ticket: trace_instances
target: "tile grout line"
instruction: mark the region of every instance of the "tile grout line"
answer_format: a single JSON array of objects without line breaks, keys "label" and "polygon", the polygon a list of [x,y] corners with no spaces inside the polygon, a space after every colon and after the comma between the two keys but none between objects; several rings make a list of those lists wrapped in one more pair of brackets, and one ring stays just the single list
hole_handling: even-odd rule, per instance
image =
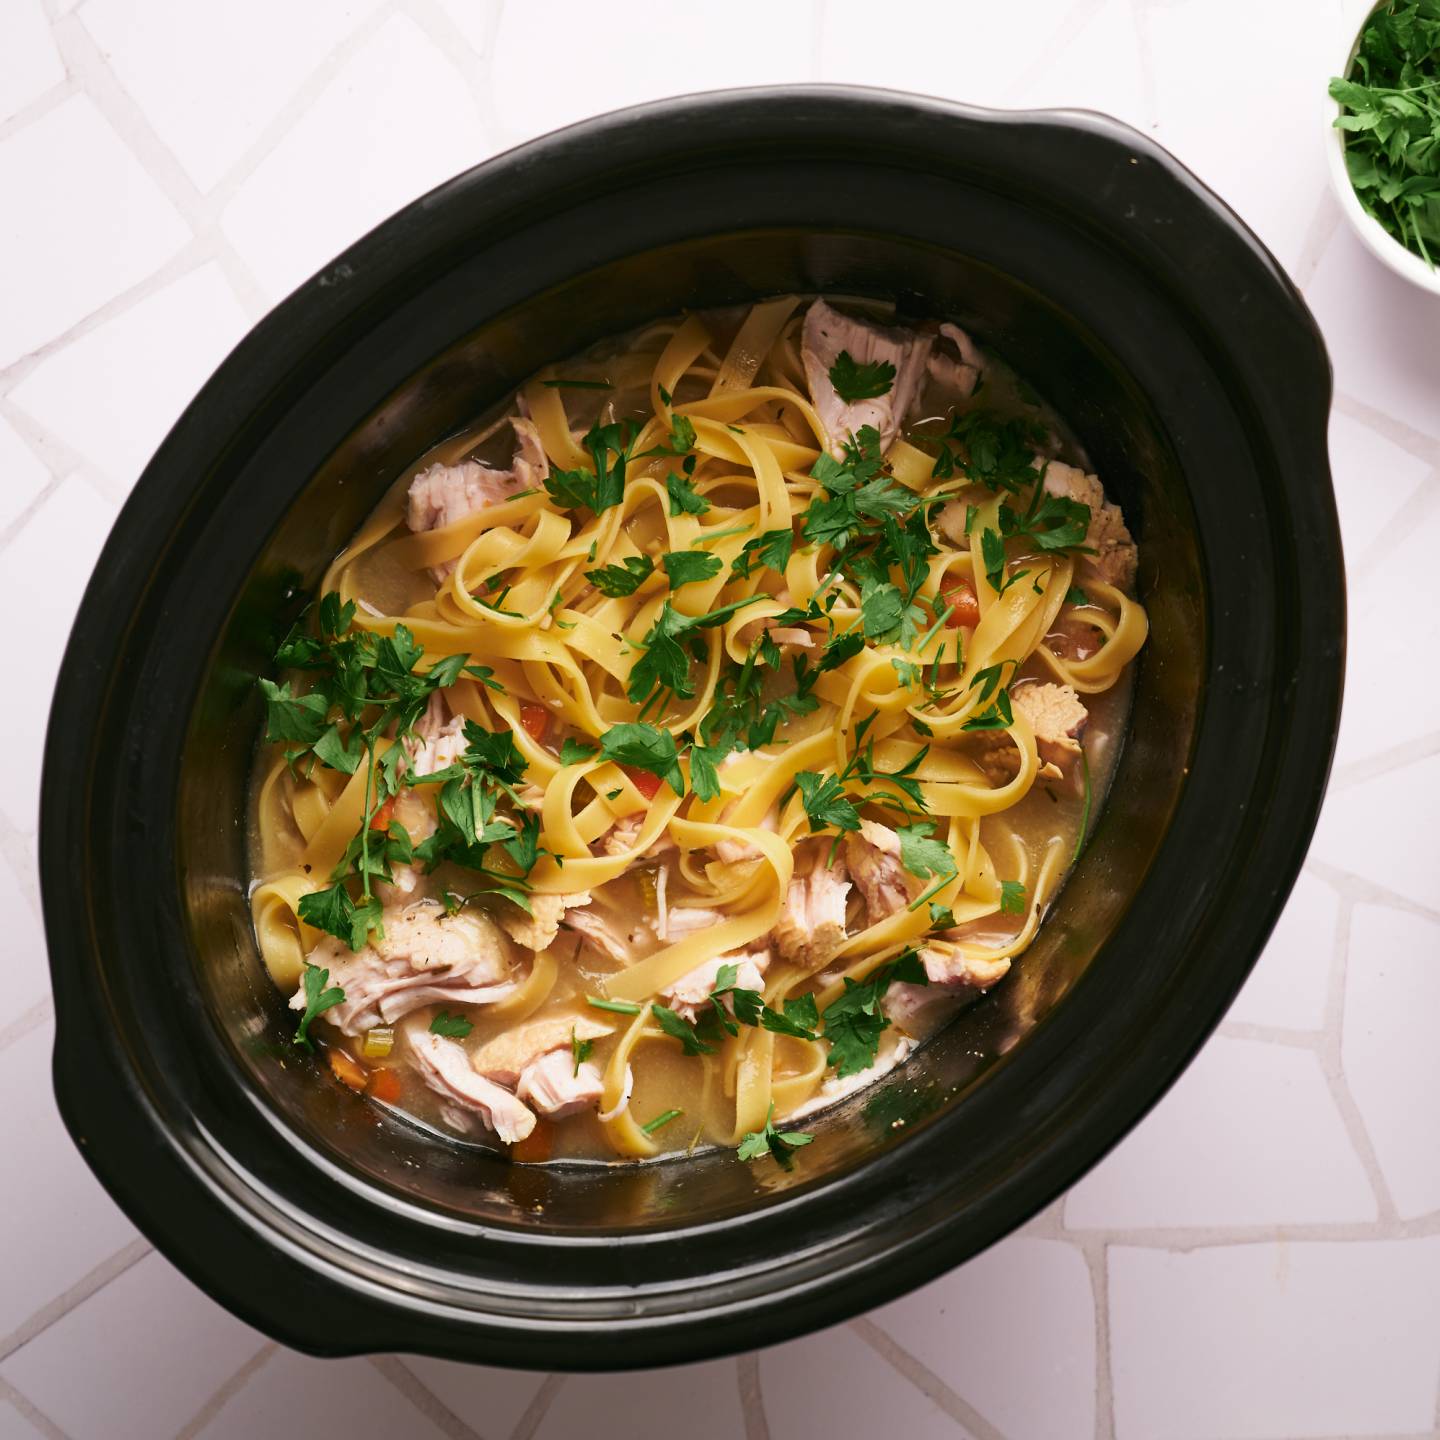
[{"label": "tile grout line", "polygon": [[1108,1274],[1108,1245],[1102,1241],[1081,1243],[1079,1247],[1089,1269],[1094,1309],[1095,1383],[1094,1394],[1095,1416],[1095,1440],[1111,1440],[1115,1432],[1114,1405],[1114,1379],[1111,1347]]},{"label": "tile grout line", "polygon": [[280,1348],[275,1342],[266,1342],[221,1384],[177,1433],[175,1440],[194,1440],[267,1362]]},{"label": "tile grout line", "polygon": [[547,1376],[517,1423],[507,1440],[532,1440],[568,1376],[557,1372]]},{"label": "tile grout line", "polygon": [[1368,1128],[1350,1089],[1343,1067],[1343,1032],[1350,946],[1355,900],[1343,897],[1332,951],[1326,1003],[1325,1039],[1318,1053],[1322,1071],[1352,1148],[1370,1185],[1377,1207],[1377,1218],[1383,1225],[1398,1222],[1400,1217]]},{"label": "tile grout line", "polygon": [[886,1331],[868,1317],[862,1316],[848,1322],[848,1327],[894,1369],[976,1440],[1006,1440],[1005,1436],[937,1375],[903,1347]]},{"label": "tile grout line", "polygon": [[53,999],[48,994],[0,1030],[0,1053],[44,1024],[53,1014]]},{"label": "tile grout line", "polygon": [[0,1340],[0,1362],[4,1361],[58,1322],[85,1300],[98,1293],[152,1252],[153,1247],[148,1240],[138,1237],[92,1270],[59,1296],[38,1310],[7,1336]]},{"label": "tile grout line", "polygon": [[439,1430],[451,1440],[485,1440],[482,1436],[439,1399],[397,1355],[373,1355],[367,1357],[368,1363],[396,1389]]},{"label": "tile grout line", "polygon": [[1366,878],[1319,860],[1311,859],[1305,863],[1305,869],[1328,885],[1344,898],[1418,915],[1430,920],[1440,922],[1440,910],[1423,904]]},{"label": "tile grout line", "polygon": [[72,98],[85,93],[82,87],[69,72],[67,67],[65,78],[11,116],[0,124],[0,144],[8,140]]},{"label": "tile grout line", "polygon": [[1295,285],[1303,294],[1314,279],[1343,218],[1339,205],[1327,184],[1308,226],[1291,277]]},{"label": "tile grout line", "polygon": [[6,1401],[39,1433],[51,1440],[69,1440],[67,1433],[62,1429],[11,1383],[0,1377],[0,1400]]},{"label": "tile grout line", "polygon": [[772,1440],[765,1409],[758,1352],[751,1352],[737,1357],[736,1376],[744,1426],[745,1440]]},{"label": "tile grout line", "polygon": [[1432,733],[1387,749],[1367,758],[1351,762],[1337,769],[1331,781],[1331,789],[1339,792],[1356,785],[1429,758],[1440,752],[1440,733]]},{"label": "tile grout line", "polygon": [[496,49],[500,10],[498,5],[490,6],[482,49],[477,51],[447,13],[432,0],[409,0],[403,12],[422,31],[465,83],[478,112],[491,153],[504,148],[501,140],[502,126],[493,99],[493,56]]},{"label": "tile grout line", "polygon": [[1336,390],[1332,398],[1333,409],[1365,426],[1402,449],[1429,463],[1432,467],[1440,466],[1440,439],[1435,438],[1343,391]]}]

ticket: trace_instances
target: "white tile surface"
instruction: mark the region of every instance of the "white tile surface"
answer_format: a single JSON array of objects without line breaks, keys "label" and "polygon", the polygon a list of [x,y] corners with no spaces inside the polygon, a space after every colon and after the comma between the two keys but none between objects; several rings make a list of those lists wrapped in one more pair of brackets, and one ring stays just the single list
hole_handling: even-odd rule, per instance
[{"label": "white tile surface", "polygon": [[[526,139],[596,113],[671,95],[733,86],[791,82],[810,78],[811,4],[804,0],[778,5],[762,0],[733,0],[723,8],[723,22],[696,26],[695,11],[660,0],[618,0],[603,6],[578,5],[564,9],[565,43],[555,44],[556,10],[544,5],[504,5],[493,66],[495,106],[510,141]],[[621,31],[625,34],[625,64],[596,64],[596,57],[613,54]],[[534,58],[545,56],[537,70]]]},{"label": "white tile surface", "polygon": [[[161,1257],[152,1253],[0,1365],[0,1377],[11,1383],[76,1440],[145,1440],[175,1433],[203,1407],[213,1392],[267,1341],[218,1308]],[[167,1384],[135,1386],[135,1377],[158,1347],[168,1356]],[[77,1374],[84,1375],[84,1385],[76,1385]]]},{"label": "white tile surface", "polygon": [[1409,1241],[1293,1244],[1284,1242],[1177,1253],[1119,1247],[1110,1252],[1111,1330],[1117,1436],[1122,1440],[1263,1440],[1310,1436],[1430,1434],[1435,1420],[1435,1380],[1440,1361],[1440,1238]]},{"label": "white tile surface", "polygon": [[[151,272],[183,245],[190,235],[182,221],[88,97],[77,95],[0,142],[0,194],[6,198],[0,213],[0,273],[8,277],[5,303],[0,308],[0,367],[37,348]],[[53,275],[54,284],[14,283],[18,276]]]},{"label": "white tile surface", "polygon": [[446,1407],[482,1434],[508,1435],[512,1432],[534,1399],[544,1380],[543,1376],[532,1372],[499,1370],[485,1365],[471,1365],[420,1357],[405,1357],[404,1363]]},{"label": "white tile surface", "polygon": [[0,1230],[0,1272],[6,1279],[0,1287],[0,1342],[134,1239],[135,1232],[92,1177],[60,1123],[48,1082],[53,1027],[45,1022],[0,1051],[0,1088],[8,1097],[0,1123],[0,1151],[6,1158],[0,1169],[0,1210],[7,1222]]},{"label": "white tile surface", "polygon": [[380,0],[308,0],[302,5],[283,0],[250,0],[244,5],[195,4],[192,0],[89,0],[79,15],[123,86],[144,110],[146,118],[201,190],[209,190],[240,160],[308,77],[378,4]]},{"label": "white tile surface", "polygon": [[[956,1433],[945,1411],[915,1388],[898,1382],[893,1366],[852,1330],[840,1327],[765,1352],[758,1360],[765,1398],[765,1415],[771,1440],[809,1440],[817,1436],[934,1435]],[[728,1435],[744,1434],[739,1428],[717,1432]]]},{"label": "white tile surface", "polygon": [[1318,1030],[1323,1026],[1340,912],[1338,892],[1312,875],[1302,871],[1262,957],[1228,1013],[1228,1021],[1285,1029]]},{"label": "white tile surface", "polygon": [[1125,1228],[1237,1226],[1374,1219],[1376,1201],[1333,1102],[1316,1055],[1304,1049],[1220,1037],[1213,1039],[1158,1106],[1105,1162],[1072,1189],[1066,1202],[1066,1224],[1078,1228]]},{"label": "white tile surface", "polygon": [[568,1440],[597,1426],[627,1440],[673,1440],[679,1415],[688,1440],[724,1440],[744,1433],[735,1361],[725,1360],[698,1365],[626,1375],[568,1376],[536,1433],[536,1440]]},{"label": "white tile surface", "polygon": [[29,1012],[50,993],[49,975],[32,858],[27,851],[23,859],[24,871],[0,857],[0,913],[7,917],[3,982],[0,986],[0,1030]]},{"label": "white tile surface", "polygon": [[1394,909],[1361,905],[1353,916],[1348,956],[1342,1049],[1345,1071],[1397,1209],[1403,1218],[1440,1211],[1440,1147],[1436,1143],[1428,1096],[1440,1092],[1440,1049],[1434,1042],[1433,1018],[1440,1013],[1440,923]]},{"label": "white tile surface", "polygon": [[[287,1351],[272,1355],[245,1386],[196,1434],[206,1440],[256,1440],[260,1437],[318,1436],[331,1437],[388,1437],[392,1440],[436,1440],[445,1433],[364,1360],[321,1361]],[[236,1354],[236,1369],[245,1356]]]},{"label": "white tile surface", "polygon": [[492,151],[475,102],[458,72],[414,23],[400,15],[389,20],[344,66],[273,152],[262,161],[223,213],[223,230],[276,300],[403,204],[486,157]]},{"label": "white tile surface", "polygon": [[1084,1257],[1069,1243],[1021,1236],[1004,1240],[960,1270],[873,1314],[874,1320],[1011,1440],[1091,1433],[1093,1427],[1095,1354],[1094,1305],[1090,1274]]},{"label": "white tile surface", "polygon": [[[1440,776],[1429,660],[1440,643],[1440,307],[1389,275],[1335,220],[1323,172],[1320,95],[1338,51],[1340,0],[1038,0],[1026,5],[740,0],[724,8],[632,0],[591,7],[551,0],[253,0],[4,0],[0,28],[0,612],[24,632],[24,704],[0,704],[0,900],[8,944],[0,948],[0,1155],[0,1437],[340,1435],[350,1439],[602,1435],[799,1439],[868,1435],[1242,1440],[1435,1434],[1440,1356],[1436,1043],[1437,927],[1440,899],[1433,831]],[[815,79],[894,86],[990,105],[1094,105],[1148,130],[1236,206],[1305,286],[1334,358],[1339,401],[1330,436],[1350,589],[1350,691],[1336,774],[1310,863],[1225,1030],[1148,1122],[1030,1230],[870,1318],[748,1359],[632,1376],[563,1380],[406,1357],[405,1371],[262,1351],[256,1337],[193,1290],[140,1244],[65,1137],[49,1094],[49,1021],[32,858],[45,701],[84,582],[122,495],[180,410],[266,297],[274,301],[408,199],[509,143],[607,108],[708,87]]]},{"label": "white tile surface", "polygon": [[50,474],[34,452],[25,443],[10,424],[0,417],[0,482],[0,534],[9,528],[27,507],[32,504],[51,480]]},{"label": "white tile surface", "polygon": [[0,123],[8,119],[64,80],[65,72],[52,38],[40,0],[8,0],[9,8],[6,17],[5,45],[0,45]]},{"label": "white tile surface", "polygon": [[12,401],[119,487],[119,494],[129,489],[189,400],[249,328],[249,322],[218,265],[211,263],[185,275],[48,355],[10,392]]},{"label": "white tile surface", "polygon": [[[116,513],[116,506],[83,479],[71,476],[46,498],[24,528],[6,547],[0,571],[0,613],[26,617],[26,632],[33,648],[29,653],[30,680],[39,693],[48,694],[58,670],[71,625],[88,578]],[[16,829],[29,833],[37,827],[41,753],[49,704],[0,706],[0,740],[12,762],[0,768],[0,811]],[[36,595],[45,595],[45,605],[34,604]]]}]

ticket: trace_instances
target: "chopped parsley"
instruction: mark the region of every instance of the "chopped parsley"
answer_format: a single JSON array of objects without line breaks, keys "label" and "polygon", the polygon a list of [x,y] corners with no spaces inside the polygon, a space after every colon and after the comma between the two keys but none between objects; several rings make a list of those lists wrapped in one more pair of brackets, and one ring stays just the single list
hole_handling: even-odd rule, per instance
[{"label": "chopped parsley", "polygon": [[891,390],[896,374],[896,367],[888,361],[877,361],[858,363],[846,350],[842,350],[828,372],[830,381],[840,399],[847,403],[883,396]]},{"label": "chopped parsley", "polygon": [[662,554],[661,563],[674,591],[685,585],[713,579],[723,569],[723,562],[719,557],[702,551],[688,550]]},{"label": "chopped parsley", "polygon": [[313,1050],[313,1044],[308,1034],[310,1025],[320,1014],[344,1001],[346,992],[337,986],[327,988],[329,977],[328,969],[316,966],[307,961],[303,972],[303,987],[306,1001],[305,1008],[293,1039],[293,1044]]},{"label": "chopped parsley", "polygon": [[442,1009],[432,1020],[429,1029],[430,1033],[449,1038],[463,1039],[469,1035],[473,1029],[472,1023],[463,1016],[450,1014]]},{"label": "chopped parsley", "polygon": [[586,1002],[590,1007],[604,1011],[631,1016],[641,1014],[642,1007],[638,1004],[622,1001],[608,999],[591,995],[586,995]]},{"label": "chopped parsley", "polygon": [[621,563],[585,572],[586,578],[607,597],[616,598],[633,595],[654,571],[654,562],[646,555],[626,556]]},{"label": "chopped parsley", "polygon": [[761,1131],[746,1133],[737,1149],[737,1157],[743,1161],[752,1161],[767,1155],[773,1156],[783,1167],[788,1168],[792,1160],[793,1152],[811,1143],[814,1138],[812,1134],[794,1131],[777,1131],[773,1123],[775,1106],[772,1101],[768,1111],[765,1125]]},{"label": "chopped parsley", "polygon": [[600,752],[604,759],[652,773],[670,785],[676,794],[683,796],[685,788],[675,738],[670,732],[643,722],[626,722],[613,727],[601,737]]},{"label": "chopped parsley", "polygon": [[572,1075],[578,1076],[580,1067],[589,1057],[593,1050],[594,1044],[593,1039],[580,1039],[576,1028],[572,1026],[570,1041],[573,1065]]},{"label": "chopped parsley", "polygon": [[1024,915],[1026,908],[1026,887],[1020,881],[1003,881],[1001,884],[1000,909],[1002,913],[1014,915]]},{"label": "chopped parsley", "polygon": [[639,1127],[644,1134],[651,1135],[681,1116],[685,1112],[681,1109],[673,1108],[662,1112]]},{"label": "chopped parsley", "polygon": [[895,959],[876,968],[865,981],[857,982],[846,976],[844,993],[823,1011],[824,1036],[829,1045],[828,1064],[843,1078],[862,1072],[875,1063],[881,1034],[891,1023],[881,1008],[881,1001],[892,982],[928,985],[928,977],[915,950],[907,950]]}]

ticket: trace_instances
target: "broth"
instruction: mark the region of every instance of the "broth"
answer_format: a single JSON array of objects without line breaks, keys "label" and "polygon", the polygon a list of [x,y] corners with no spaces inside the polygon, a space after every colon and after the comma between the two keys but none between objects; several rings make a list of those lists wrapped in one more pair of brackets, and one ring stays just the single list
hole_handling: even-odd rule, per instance
[{"label": "broth", "polygon": [[[336,607],[291,637],[283,691],[268,690],[270,729],[252,783],[253,902],[261,951],[343,1082],[453,1138],[492,1147],[509,1128],[513,1159],[538,1162],[648,1158],[721,1143],[786,1162],[805,1143],[792,1124],[879,1077],[1019,963],[1096,818],[1122,745],[1144,612],[1131,596],[1135,550],[1117,509],[1103,500],[1076,439],[1019,377],[952,326],[896,329],[875,303],[784,300],[661,321],[562,363],[415,460],[326,577]],[[425,650],[411,665],[376,647],[408,630]],[[473,669],[425,683],[428,667],[454,653]],[[381,928],[366,928],[367,891]]]}]

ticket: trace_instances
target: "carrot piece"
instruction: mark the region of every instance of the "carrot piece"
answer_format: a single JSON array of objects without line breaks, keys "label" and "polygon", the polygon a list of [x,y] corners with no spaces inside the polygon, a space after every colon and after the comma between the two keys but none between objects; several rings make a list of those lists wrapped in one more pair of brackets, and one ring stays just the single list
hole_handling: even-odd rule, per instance
[{"label": "carrot piece", "polygon": [[547,1160],[551,1157],[553,1142],[553,1126],[538,1120],[536,1126],[526,1138],[516,1142],[511,1148],[510,1154],[513,1160],[523,1163],[534,1163]]},{"label": "carrot piece", "polygon": [[653,799],[663,782],[660,777],[648,771],[622,764],[621,769],[646,799]]},{"label": "carrot piece", "polygon": [[519,707],[521,724],[531,739],[538,743],[542,740],[549,726],[550,715],[546,708],[536,703],[522,702]]},{"label": "carrot piece", "polygon": [[370,1074],[368,1088],[369,1096],[387,1103],[397,1103],[401,1095],[402,1087],[396,1071],[390,1067],[379,1067]]},{"label": "carrot piece", "polygon": [[941,593],[941,605],[954,607],[945,621],[948,628],[973,628],[979,624],[980,614],[977,595],[972,585],[966,580]]},{"label": "carrot piece", "polygon": [[347,1051],[334,1047],[327,1047],[327,1058],[333,1073],[341,1082],[357,1092],[365,1090],[367,1072]]},{"label": "carrot piece", "polygon": [[397,797],[391,796],[384,801],[373,813],[369,827],[373,830],[385,831],[388,827],[394,812]]}]

